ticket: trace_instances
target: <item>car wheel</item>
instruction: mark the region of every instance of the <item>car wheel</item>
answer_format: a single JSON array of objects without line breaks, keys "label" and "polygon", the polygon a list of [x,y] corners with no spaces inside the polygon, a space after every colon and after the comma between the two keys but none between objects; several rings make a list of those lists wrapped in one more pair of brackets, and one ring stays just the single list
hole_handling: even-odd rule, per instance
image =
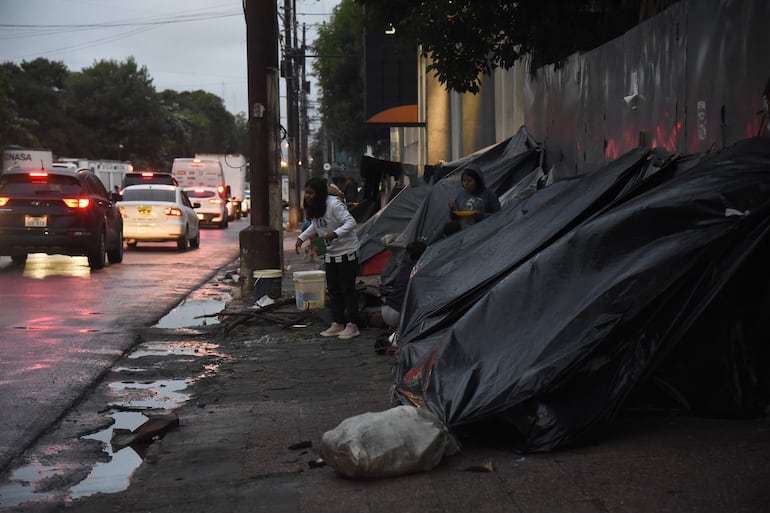
[{"label": "car wheel", "polygon": [[178,240],[177,238],[177,247],[180,251],[184,251],[187,247],[188,244],[187,229],[186,227],[184,233]]},{"label": "car wheel", "polygon": [[89,265],[92,270],[101,269],[105,266],[106,260],[106,244],[104,231],[100,230],[98,238],[96,242],[95,249],[87,255]]},{"label": "car wheel", "polygon": [[117,263],[121,263],[123,260],[124,251],[123,242],[123,234],[122,229],[118,234],[117,240],[115,245],[116,247],[107,251],[107,255],[108,261],[112,264]]},{"label": "car wheel", "polygon": [[200,244],[200,233],[199,231],[195,237],[190,239],[189,242],[191,248],[195,249],[199,248]]},{"label": "car wheel", "polygon": [[10,257],[13,263],[18,264],[23,264],[26,262],[27,258],[27,254],[15,254]]}]

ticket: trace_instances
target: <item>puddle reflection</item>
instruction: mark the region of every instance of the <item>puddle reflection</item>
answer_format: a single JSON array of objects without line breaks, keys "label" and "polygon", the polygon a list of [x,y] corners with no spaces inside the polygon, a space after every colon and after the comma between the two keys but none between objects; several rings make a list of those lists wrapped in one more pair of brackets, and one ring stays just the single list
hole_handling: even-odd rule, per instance
[{"label": "puddle reflection", "polygon": [[96,464],[90,474],[84,480],[72,487],[68,494],[59,490],[48,490],[47,480],[55,480],[73,469],[76,465],[45,465],[35,459],[27,465],[19,467],[12,472],[7,484],[0,485],[0,504],[4,508],[15,507],[25,503],[49,503],[66,500],[68,495],[71,500],[99,493],[114,493],[127,489],[133,473],[143,460],[130,446],[113,453],[111,443],[113,430],[118,428],[134,430],[149,419],[140,412],[115,412],[110,415],[115,421],[112,425],[97,433],[80,437],[84,439],[94,439],[102,442],[104,450],[110,458],[108,462]]},{"label": "puddle reflection", "polygon": [[[81,437],[80,440],[91,439],[101,441],[109,461],[96,463],[86,478],[70,488],[62,489],[55,484],[66,478],[67,474],[81,470],[81,465],[75,463],[43,464],[35,459],[13,471],[7,482],[0,485],[0,509],[11,508],[27,503],[51,504],[64,503],[99,493],[116,493],[128,488],[133,473],[142,463],[142,455],[128,445],[113,452],[112,440],[114,428],[133,431],[149,419],[141,412],[156,411],[171,411],[178,408],[190,399],[191,394],[183,391],[197,380],[216,373],[220,369],[217,362],[204,362],[203,371],[200,375],[179,379],[149,381],[117,381],[106,384],[115,399],[109,406],[114,423],[101,431]],[[219,345],[195,340],[181,341],[160,341],[143,344],[127,357],[134,360],[138,366],[113,367],[113,371],[140,373],[148,371],[137,360],[146,356],[179,356],[229,358],[226,354],[218,353]],[[47,456],[55,457],[57,453],[65,453],[71,448],[57,444]]]},{"label": "puddle reflection", "polygon": [[[208,300],[189,300],[182,303],[175,308],[160,320],[154,327],[159,328],[172,329],[177,328],[203,326],[214,324],[218,324],[219,320],[214,315],[222,311],[225,307],[228,299],[216,300],[206,299]],[[205,317],[211,315],[213,317]]]},{"label": "puddle reflection", "polygon": [[116,412],[110,415],[115,419],[115,423],[108,428],[95,434],[81,437],[85,439],[94,439],[102,442],[110,460],[103,463],[97,463],[88,477],[76,485],[72,487],[70,496],[72,500],[100,493],[115,493],[127,489],[130,483],[130,478],[142,462],[142,458],[129,445],[113,453],[111,441],[114,428],[125,429],[132,431],[148,420],[146,416],[138,412]]}]

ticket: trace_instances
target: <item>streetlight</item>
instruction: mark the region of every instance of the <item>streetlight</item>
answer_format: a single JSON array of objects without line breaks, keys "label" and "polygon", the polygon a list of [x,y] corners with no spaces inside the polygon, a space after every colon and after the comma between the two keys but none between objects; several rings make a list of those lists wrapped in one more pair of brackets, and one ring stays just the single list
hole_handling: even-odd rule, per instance
[{"label": "streetlight", "polygon": [[123,148],[123,144],[118,144],[118,161],[122,160],[121,159],[121,152]]}]

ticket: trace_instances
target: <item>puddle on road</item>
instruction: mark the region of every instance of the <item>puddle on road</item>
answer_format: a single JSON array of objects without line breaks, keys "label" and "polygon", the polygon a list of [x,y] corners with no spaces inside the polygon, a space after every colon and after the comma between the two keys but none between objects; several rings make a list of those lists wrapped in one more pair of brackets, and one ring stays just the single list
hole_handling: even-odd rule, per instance
[{"label": "puddle on road", "polygon": [[229,298],[223,297],[220,299],[197,299],[184,301],[162,318],[152,327],[168,329],[205,326],[220,323],[215,315],[224,309]]},{"label": "puddle on road", "polygon": [[[70,488],[62,490],[56,483],[79,466],[74,463],[44,464],[34,459],[29,463],[14,470],[6,483],[0,485],[0,508],[4,509],[18,506],[25,503],[56,503],[67,502],[99,493],[115,493],[127,489],[134,471],[142,464],[142,458],[132,447],[128,446],[113,452],[111,441],[114,429],[134,430],[149,419],[142,412],[158,413],[162,411],[170,412],[190,400],[190,394],[182,392],[192,383],[217,372],[220,364],[213,362],[203,366],[203,371],[200,375],[179,379],[149,381],[114,381],[106,384],[110,393],[115,399],[108,404],[115,423],[101,431],[80,437],[83,439],[94,439],[102,442],[109,461],[96,463],[86,478]],[[137,364],[131,367],[115,367],[112,371],[138,373],[148,371],[140,364],[143,356],[185,356],[227,358],[224,354],[217,352],[219,345],[200,341],[160,341],[140,345],[138,349],[126,356]]]}]

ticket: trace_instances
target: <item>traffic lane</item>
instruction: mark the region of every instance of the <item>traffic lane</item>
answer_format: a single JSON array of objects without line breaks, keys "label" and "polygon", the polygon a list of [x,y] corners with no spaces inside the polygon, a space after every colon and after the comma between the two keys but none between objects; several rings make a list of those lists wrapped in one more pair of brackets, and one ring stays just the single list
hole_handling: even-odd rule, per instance
[{"label": "traffic lane", "polygon": [[123,264],[112,264],[99,271],[91,272],[85,258],[38,254],[30,255],[24,266],[13,265],[5,256],[0,261],[0,400],[0,471],[4,468],[86,393],[99,376],[111,367],[114,361],[136,343],[136,329],[153,325],[193,290],[206,281],[220,268],[235,260],[239,253],[238,232],[246,223],[234,223],[228,230],[202,229],[200,249],[179,252],[173,243],[141,244],[136,248],[126,248]]}]

